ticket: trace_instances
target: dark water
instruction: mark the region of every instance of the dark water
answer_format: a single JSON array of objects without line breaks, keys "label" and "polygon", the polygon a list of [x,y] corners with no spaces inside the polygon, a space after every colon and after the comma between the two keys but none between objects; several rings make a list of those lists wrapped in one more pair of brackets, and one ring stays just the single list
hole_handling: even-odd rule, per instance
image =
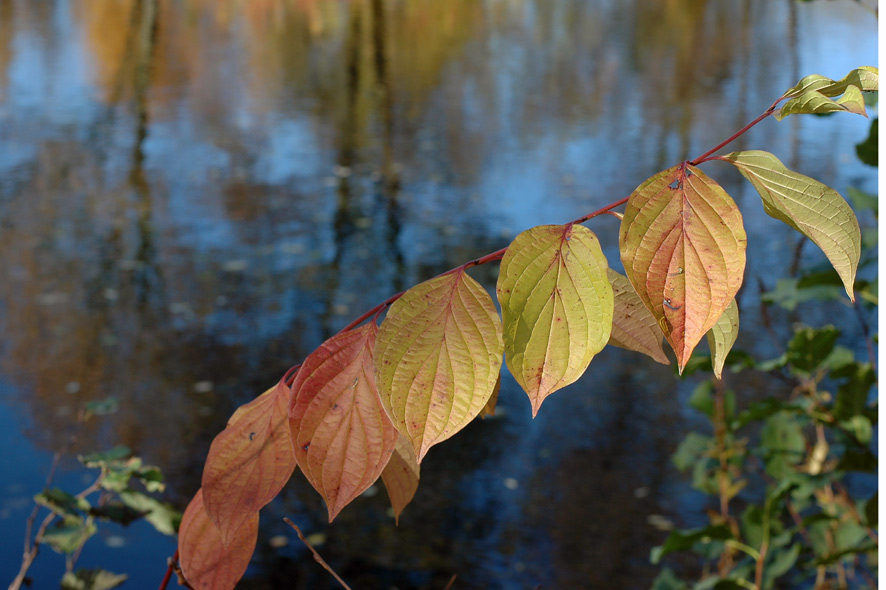
[{"label": "dark water", "polygon": [[[116,396],[121,410],[78,431],[72,454],[124,443],[165,471],[169,499],[182,507],[197,488],[206,449],[235,407],[264,390],[338,328],[394,292],[507,244],[519,231],[540,223],[562,223],[621,198],[654,172],[705,151],[753,118],[804,74],[818,73],[838,78],[858,65],[876,65],[876,19],[856,2],[596,0],[351,0],[0,0],[0,437],[4,454],[0,494],[0,578],[12,580],[19,565],[25,518],[56,451],[74,434],[77,410],[87,401]],[[685,526],[703,521],[703,502],[667,460],[687,429],[702,425],[684,403],[692,384],[674,380],[670,369],[628,352],[606,349],[581,381],[547,400],[536,421],[513,379],[505,378],[498,414],[429,452],[418,494],[394,528],[384,491],[357,500],[329,527],[321,500],[298,475],[263,516],[259,547],[243,588],[335,588],[281,521],[287,514],[310,533],[326,536],[320,552],[354,588],[441,588],[457,573],[457,588],[647,588],[657,570],[648,564],[649,548],[663,540],[662,520]],[[789,165],[843,191],[852,186],[875,191],[876,171],[856,163],[853,145],[867,137],[867,120],[850,116],[764,122],[737,147],[769,149]],[[755,303],[757,278],[770,286],[789,266],[796,239],[763,214],[758,198],[728,170],[714,162],[708,169],[740,202],[749,236],[748,286],[739,345],[763,358],[774,351],[761,332]],[[110,526],[88,544],[79,564],[130,573],[130,588],[156,588],[175,543],[137,524],[126,529]],[[63,559],[46,549],[31,572],[37,588],[56,587]],[[590,223],[617,268],[617,221],[605,216]],[[63,463],[56,483],[73,492],[89,484],[88,476],[70,459]],[[479,267],[472,274],[492,286],[496,269]],[[820,318],[852,325],[851,310]],[[771,383],[748,383],[748,396],[766,392]],[[791,318],[784,316],[775,327],[787,335]],[[288,547],[271,547],[279,534],[290,538]]]}]

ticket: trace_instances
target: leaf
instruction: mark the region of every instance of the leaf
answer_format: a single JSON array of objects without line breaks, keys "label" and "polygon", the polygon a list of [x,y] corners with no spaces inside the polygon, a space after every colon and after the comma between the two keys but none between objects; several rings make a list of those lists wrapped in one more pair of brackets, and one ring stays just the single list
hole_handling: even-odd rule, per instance
[{"label": "leaf", "polygon": [[765,212],[772,217],[785,223],[806,236],[820,247],[840,276],[850,300],[854,301],[853,286],[861,253],[861,234],[856,217],[846,201],[834,190],[815,180],[786,168],[773,154],[763,151],[753,150],[732,153],[718,158],[736,165],[739,170],[754,186],[762,198]]},{"label": "leaf", "polygon": [[120,500],[131,508],[145,514],[145,518],[158,532],[169,535],[175,535],[179,527],[182,516],[171,504],[161,502],[153,497],[131,490],[125,490],[119,494]]},{"label": "leaf", "polygon": [[113,464],[118,464],[122,461],[124,461],[132,456],[132,452],[127,446],[119,445],[106,452],[99,452],[93,453],[83,456],[78,456],[79,461],[87,467],[91,468],[102,467],[108,468]]},{"label": "leaf", "polygon": [[833,351],[840,333],[833,325],[827,325],[817,329],[805,327],[796,329],[794,336],[788,344],[787,349],[787,359],[793,370],[808,374],[816,370],[819,366]]},{"label": "leaf", "polygon": [[243,526],[244,522],[276,496],[291,476],[296,464],[290,436],[289,419],[290,388],[281,380],[276,386],[237,410],[224,430],[216,436],[211,445],[202,476],[203,496],[206,510],[220,531],[223,540],[228,541]]},{"label": "leaf", "polygon": [[125,574],[117,574],[101,569],[82,569],[75,572],[66,572],[62,578],[61,585],[61,590],[110,590],[123,584],[129,577]]},{"label": "leaf", "polygon": [[637,188],[629,198],[621,226],[619,240],[622,260],[628,278],[645,305],[652,313],[677,355],[678,367],[681,374],[698,342],[714,325],[733,299],[742,283],[745,264],[746,236],[740,212],[731,197],[715,182],[695,167],[684,163],[656,174]]},{"label": "leaf", "polygon": [[877,381],[877,377],[870,364],[854,363],[839,372],[839,375],[849,377],[847,381],[839,386],[833,410],[834,417],[838,420],[847,420],[862,413],[866,407],[870,389]]},{"label": "leaf", "polygon": [[612,328],[614,307],[613,292],[606,272],[608,264],[596,236],[584,226],[569,224],[537,226],[519,234],[507,249],[502,260],[497,287],[497,295],[502,308],[506,362],[513,376],[529,396],[534,417],[545,398],[555,391],[576,381],[585,371],[593,358],[608,342]]},{"label": "leaf", "polygon": [[254,551],[257,539],[259,518],[258,511],[251,512],[243,519],[241,527],[229,535],[227,542],[223,542],[222,534],[212,521],[205,509],[203,501],[203,492],[201,488],[194,496],[184,513],[179,534],[179,561],[184,578],[193,590],[232,590],[245,572]]},{"label": "leaf", "polygon": [[397,524],[399,516],[407,505],[411,502],[418,488],[420,472],[420,468],[411,443],[406,437],[401,435],[389,462],[382,472],[381,476],[391,502]]},{"label": "leaf", "polygon": [[732,348],[737,338],[739,329],[739,313],[736,301],[733,299],[718,320],[707,334],[708,341],[711,352],[714,374],[719,380],[722,376],[722,371],[728,354]]},{"label": "leaf", "polygon": [[47,508],[56,514],[65,518],[81,518],[83,513],[88,512],[91,507],[90,503],[84,498],[79,498],[68,493],[58,488],[50,488],[34,496],[35,503],[39,505]]},{"label": "leaf", "polygon": [[493,389],[492,394],[484,407],[481,411],[479,415],[483,420],[488,416],[494,416],[501,385],[501,376],[500,374]]},{"label": "leaf", "polygon": [[782,481],[793,471],[793,467],[801,462],[804,456],[806,448],[806,441],[798,419],[787,412],[782,411],[774,414],[767,419],[762,430],[760,444],[765,453],[766,465],[766,472],[774,478]]},{"label": "leaf", "polygon": [[670,568],[664,567],[654,580],[650,590],[688,590],[688,585],[677,577],[675,573]]},{"label": "leaf", "polygon": [[614,308],[613,321],[609,344],[622,348],[643,353],[658,362],[666,365],[670,363],[662,348],[662,341],[664,335],[656,319],[644,305],[642,301],[626,277],[611,269],[607,269],[607,275],[612,286],[614,298]]},{"label": "leaf", "polygon": [[856,86],[848,86],[843,96],[838,99],[834,100],[818,91],[807,91],[800,95],[787,101],[774,115],[777,120],[781,120],[789,115],[796,114],[828,114],[836,112],[848,112],[858,114],[867,117],[863,95]]},{"label": "leaf", "polygon": [[869,66],[863,66],[850,71],[842,80],[836,81],[817,74],[806,76],[795,86],[784,93],[781,98],[795,97],[810,91],[816,91],[828,97],[842,95],[850,84],[864,91],[878,91],[878,68]]},{"label": "leaf", "polygon": [[[874,118],[871,123],[868,137],[862,142],[856,144],[856,154],[860,161],[866,164],[874,167],[878,166],[878,118]],[[874,209],[876,215],[876,204]],[[876,196],[873,200],[876,202]]]},{"label": "leaf", "polygon": [[801,544],[798,542],[791,545],[788,549],[771,552],[767,555],[767,561],[769,562],[763,570],[764,576],[764,588],[772,587],[772,583],[776,578],[785,574],[793,567],[796,562],[800,552]]},{"label": "leaf", "polygon": [[144,513],[119,502],[110,502],[94,507],[89,510],[90,515],[101,519],[117,523],[126,526],[142,518]]},{"label": "leaf", "polygon": [[503,349],[501,323],[491,297],[479,283],[461,270],[436,277],[410,289],[392,305],[379,330],[375,353],[376,377],[382,404],[398,430],[410,440],[420,463],[430,447],[451,437],[478,415],[489,399],[499,376]]},{"label": "leaf", "polygon": [[373,354],[378,328],[373,321],[361,327],[333,336],[307,357],[294,379],[289,412],[292,442],[298,464],[309,481],[327,502],[330,523],[340,511],[375,482],[388,462],[398,438],[398,433],[381,404],[376,384]]},{"label": "leaf", "polygon": [[93,522],[80,519],[75,520],[68,520],[53,527],[47,530],[40,541],[47,544],[54,550],[59,553],[70,554],[76,551],[92,536],[97,532],[97,528]]},{"label": "leaf", "polygon": [[663,544],[652,549],[650,558],[653,564],[657,564],[662,558],[668,554],[679,551],[683,551],[691,549],[695,544],[700,542],[707,543],[713,540],[723,540],[733,538],[733,534],[726,525],[712,525],[702,528],[671,531]]}]

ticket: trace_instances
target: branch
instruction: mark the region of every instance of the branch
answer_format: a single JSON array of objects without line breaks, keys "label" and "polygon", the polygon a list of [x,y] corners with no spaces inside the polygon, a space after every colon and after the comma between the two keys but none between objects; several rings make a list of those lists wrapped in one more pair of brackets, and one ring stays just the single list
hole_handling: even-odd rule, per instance
[{"label": "branch", "polygon": [[288,517],[284,517],[284,521],[295,530],[299,538],[308,548],[312,553],[315,561],[318,563],[336,579],[343,588],[347,590],[352,590],[324,560],[314,548],[307,540],[298,526],[293,523]]}]

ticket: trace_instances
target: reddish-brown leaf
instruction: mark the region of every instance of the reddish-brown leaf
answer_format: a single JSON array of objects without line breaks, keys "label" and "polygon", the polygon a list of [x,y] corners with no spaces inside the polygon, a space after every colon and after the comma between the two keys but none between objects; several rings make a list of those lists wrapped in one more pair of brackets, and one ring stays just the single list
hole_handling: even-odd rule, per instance
[{"label": "reddish-brown leaf", "polygon": [[485,407],[480,412],[479,416],[483,419],[488,416],[494,416],[497,404],[497,402],[501,386],[501,376],[499,376],[492,393]]},{"label": "reddish-brown leaf", "polygon": [[230,537],[225,544],[222,540],[221,531],[214,525],[204,507],[203,492],[201,488],[193,498],[184,513],[179,532],[179,560],[182,572],[189,585],[196,590],[229,590],[234,588],[246,570],[254,551],[257,539],[259,519],[257,510],[247,514],[240,527]]},{"label": "reddish-brown leaf", "polygon": [[327,503],[330,522],[348,504],[376,481],[387,463],[396,444],[398,433],[382,407],[376,386],[373,352],[378,328],[373,321],[361,327],[333,336],[306,358],[293,383],[290,413],[291,435],[298,463],[306,477]]},{"label": "reddish-brown leaf", "polygon": [[296,464],[291,441],[288,421],[290,390],[282,380],[277,385],[236,411],[226,427],[213,441],[205,465],[202,480],[203,495],[206,511],[221,533],[222,539],[226,542],[240,529],[244,522],[276,496],[291,476]]},{"label": "reddish-brown leaf", "polygon": [[396,522],[398,523],[399,516],[415,495],[419,483],[420,469],[412,444],[405,436],[400,435],[397,441],[396,447],[387,465],[382,472],[381,477],[385,485],[393,508]]},{"label": "reddish-brown leaf", "polygon": [[741,286],[745,264],[746,237],[741,215],[735,203],[717,183],[693,166],[682,164],[656,174],[635,190],[629,199],[621,226],[620,237],[621,256],[628,278],[645,305],[652,313],[675,352],[681,373],[697,343],[718,320]]},{"label": "reddish-brown leaf", "polygon": [[626,277],[608,268],[608,277],[612,285],[614,297],[614,307],[613,322],[609,344],[615,346],[643,353],[660,363],[665,364],[671,364],[662,349],[662,342],[664,335],[656,319],[645,306]]}]

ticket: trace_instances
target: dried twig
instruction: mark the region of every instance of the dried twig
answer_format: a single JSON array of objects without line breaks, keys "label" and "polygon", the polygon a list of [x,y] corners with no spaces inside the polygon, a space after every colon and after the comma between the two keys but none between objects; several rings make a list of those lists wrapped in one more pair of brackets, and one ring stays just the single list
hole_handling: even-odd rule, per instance
[{"label": "dried twig", "polygon": [[284,521],[295,530],[300,540],[306,545],[313,555],[315,561],[318,563],[336,579],[343,588],[347,590],[352,590],[330,566],[326,562],[315,549],[307,540],[298,526],[293,523],[288,517],[284,517]]}]

